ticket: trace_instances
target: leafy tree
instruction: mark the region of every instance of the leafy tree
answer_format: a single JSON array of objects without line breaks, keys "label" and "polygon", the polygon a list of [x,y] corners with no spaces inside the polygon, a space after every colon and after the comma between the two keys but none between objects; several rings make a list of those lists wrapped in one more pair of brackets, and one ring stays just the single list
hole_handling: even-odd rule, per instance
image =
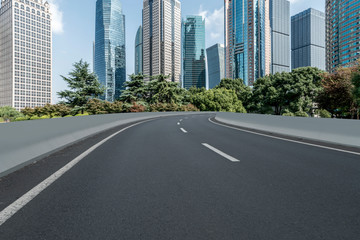
[{"label": "leafy tree", "polygon": [[74,108],[75,107],[80,107],[83,114],[85,108],[83,108],[90,99],[101,95],[105,93],[105,88],[101,86],[97,79],[96,75],[94,73],[90,73],[89,68],[89,64],[81,60],[74,64],[74,70],[68,74],[71,76],[69,77],[60,76],[64,79],[63,80],[67,82],[68,88],[71,90],[65,90],[58,93],[59,97],[65,99],[65,103],[70,106]]},{"label": "leafy tree", "polygon": [[71,108],[64,104],[55,104],[57,105],[53,105],[55,109],[55,114],[53,115],[57,116],[64,117],[68,115],[70,115],[71,111]]},{"label": "leafy tree", "polygon": [[223,88],[230,90],[234,90],[238,97],[238,98],[243,104],[246,108],[248,108],[251,101],[252,93],[252,92],[251,88],[245,85],[243,80],[241,79],[230,79],[224,78],[226,79],[222,79],[219,85],[215,87],[218,88],[216,89]]},{"label": "leafy tree", "polygon": [[321,84],[322,86],[322,90],[317,98],[317,101],[319,105],[319,108],[324,109],[331,113],[332,116],[339,117],[348,117],[352,108],[355,104],[353,94],[354,87],[351,81],[352,71],[350,68],[340,68],[334,73],[328,73],[324,74]]},{"label": "leafy tree", "polygon": [[354,105],[356,109],[356,113],[358,121],[360,118],[360,59],[359,59],[357,64],[353,69],[352,83],[354,87],[353,91]]},{"label": "leafy tree", "polygon": [[25,107],[24,109],[21,109],[21,113],[26,116],[30,118],[34,116],[35,114],[35,113],[34,109],[29,107]]},{"label": "leafy tree", "polygon": [[132,74],[134,75],[130,75],[130,81],[128,81],[124,83],[124,88],[127,90],[122,91],[122,93],[119,100],[123,102],[130,103],[138,101],[143,101],[146,97],[147,93],[147,89],[146,89],[144,80],[146,76],[141,74],[137,75]]},{"label": "leafy tree", "polygon": [[7,121],[12,121],[19,117],[23,117],[23,115],[14,108],[13,108],[9,106],[3,106],[5,107],[0,107],[0,119],[1,117],[4,121],[9,122]]},{"label": "leafy tree", "polygon": [[221,88],[219,89],[213,89],[193,95],[191,98],[191,103],[202,111],[216,111],[233,112],[246,113],[246,111],[242,104],[242,102],[238,99],[236,94],[234,90],[229,90]]},{"label": "leafy tree", "polygon": [[170,76],[160,75],[153,77],[155,79],[151,81],[146,85],[147,91],[147,95],[148,93],[146,100],[149,104],[160,103],[172,103],[179,104],[183,102],[185,93],[185,89],[180,88],[179,84],[174,82],[168,81],[168,80]]}]

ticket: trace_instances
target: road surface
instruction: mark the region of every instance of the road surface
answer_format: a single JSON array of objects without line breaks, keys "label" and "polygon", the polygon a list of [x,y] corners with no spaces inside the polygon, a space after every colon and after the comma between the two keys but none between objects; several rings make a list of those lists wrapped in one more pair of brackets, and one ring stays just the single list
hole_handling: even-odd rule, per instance
[{"label": "road surface", "polygon": [[0,180],[0,211],[5,219],[0,227],[0,240],[43,239],[161,239],[272,240],[321,240],[360,239],[360,159],[359,155],[254,134],[215,124],[209,121],[210,113],[199,116],[169,117],[149,121],[130,127],[115,135],[80,160],[26,203],[17,208],[15,212],[4,217],[4,211],[19,198],[91,147],[125,127],[119,127],[90,138],[52,155],[37,163],[12,174]]}]

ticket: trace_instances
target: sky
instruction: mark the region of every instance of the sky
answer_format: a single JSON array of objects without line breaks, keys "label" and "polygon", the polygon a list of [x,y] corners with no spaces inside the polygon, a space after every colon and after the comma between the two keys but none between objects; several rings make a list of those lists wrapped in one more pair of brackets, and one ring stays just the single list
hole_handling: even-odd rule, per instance
[{"label": "sky", "polygon": [[[95,14],[96,0],[47,0],[51,5],[53,33],[53,94],[52,98],[54,103],[59,101],[56,93],[67,88],[60,75],[66,76],[73,68],[72,64],[82,59],[86,61],[90,64],[92,70],[93,54],[93,42],[95,39]],[[218,43],[224,43],[224,17],[223,0],[181,0],[182,6],[182,19],[189,15],[200,15],[204,17],[206,22],[206,48]],[[127,55],[126,59],[127,63],[127,75],[134,73],[134,52],[135,38],[138,27],[142,24],[142,4],[143,0],[121,0],[123,7],[123,12],[126,18],[126,41]],[[290,0],[291,4],[291,15],[298,13],[311,7],[324,12],[325,6],[325,0]]]}]

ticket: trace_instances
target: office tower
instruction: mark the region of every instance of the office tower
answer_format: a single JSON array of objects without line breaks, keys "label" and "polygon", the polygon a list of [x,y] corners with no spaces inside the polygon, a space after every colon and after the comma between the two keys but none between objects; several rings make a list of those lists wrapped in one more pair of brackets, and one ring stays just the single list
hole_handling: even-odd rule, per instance
[{"label": "office tower", "polygon": [[51,102],[52,84],[52,51],[51,16],[48,2],[35,0],[1,0],[0,17],[0,106],[10,106],[14,107],[18,110],[28,107],[44,106],[44,105]]},{"label": "office tower", "polygon": [[330,72],[335,71],[338,67],[351,65],[353,63],[360,57],[360,20],[359,22],[360,1],[356,0],[326,0],[326,70]]},{"label": "office tower", "polygon": [[195,87],[199,88],[206,87],[206,73],[205,50],[205,20],[202,19],[202,16],[187,16],[186,20],[183,23],[183,83],[183,87],[186,89],[190,89],[191,87]]},{"label": "office tower", "polygon": [[135,74],[138,74],[143,73],[143,30],[141,25],[138,29],[136,36],[135,43]]},{"label": "office tower", "polygon": [[292,65],[292,69],[309,66],[316,67],[320,69],[325,70],[325,13],[324,13],[311,8],[291,17],[291,33]]},{"label": "office tower", "polygon": [[171,76],[171,81],[176,82],[180,82],[181,76],[181,4],[179,0],[144,0],[143,3],[143,71],[145,75],[152,76],[162,74]]},{"label": "office tower", "polygon": [[125,16],[122,12],[122,3],[118,0],[96,0],[96,17],[95,46],[94,69],[100,83],[107,88],[103,99],[111,102],[119,98],[123,89],[123,85],[126,80],[126,59],[125,36]]},{"label": "office tower", "polygon": [[207,54],[208,74],[209,83],[208,85],[209,89],[215,88],[218,84],[219,85],[221,80],[225,78],[225,49],[223,44],[216,44],[206,49]]},{"label": "office tower", "polygon": [[269,48],[265,49],[268,51],[271,51],[271,73],[282,72],[290,72],[290,2],[287,0],[270,0],[270,17],[271,39],[271,49]]},{"label": "office tower", "polygon": [[269,0],[225,0],[225,5],[224,9],[225,13],[225,45],[226,49],[225,54],[226,55],[225,59],[226,78],[239,78],[243,79],[245,84],[251,86],[256,79],[270,73],[271,55],[270,49],[271,45],[270,38],[271,40],[270,31]]}]

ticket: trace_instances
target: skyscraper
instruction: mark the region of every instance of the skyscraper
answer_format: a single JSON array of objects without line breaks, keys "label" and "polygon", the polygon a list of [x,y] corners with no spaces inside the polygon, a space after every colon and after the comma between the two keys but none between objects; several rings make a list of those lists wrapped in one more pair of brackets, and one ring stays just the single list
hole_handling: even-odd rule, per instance
[{"label": "skyscraper", "polygon": [[191,87],[195,87],[199,88],[206,87],[206,74],[205,51],[205,20],[202,19],[202,16],[187,16],[186,20],[183,23],[183,87],[186,89],[190,89]]},{"label": "skyscraper", "polygon": [[256,79],[270,73],[271,55],[270,29],[269,4],[269,0],[225,0],[225,5],[224,9],[225,13],[225,22],[226,72],[226,78],[239,78],[243,79],[246,85],[252,85]]},{"label": "skyscraper", "polygon": [[26,107],[30,107],[43,106],[47,103],[51,103],[52,81],[52,54],[51,16],[48,2],[35,0],[1,0],[0,17],[0,106],[11,106],[19,110]]},{"label": "skyscraper", "polygon": [[292,50],[292,69],[309,66],[316,67],[320,69],[325,70],[325,13],[324,13],[311,8],[291,17],[291,36],[292,42],[291,46]]},{"label": "skyscraper", "polygon": [[216,44],[206,49],[207,53],[208,75],[209,81],[208,86],[210,90],[220,84],[220,82],[224,77],[225,79],[225,49],[223,44]]},{"label": "skyscraper", "polygon": [[181,4],[179,0],[143,0],[143,71],[145,75],[149,75],[151,76],[160,74],[169,75],[171,76],[171,81],[176,82],[180,82],[181,76]]},{"label": "skyscraper", "polygon": [[143,73],[143,30],[141,25],[138,29],[136,36],[135,43],[135,74],[138,74]]},{"label": "skyscraper", "polygon": [[341,66],[346,66],[355,62],[360,56],[360,23],[359,19],[360,1],[356,0],[326,0],[326,71],[332,72]]},{"label": "skyscraper", "polygon": [[95,49],[94,66],[95,72],[101,84],[106,87],[104,99],[111,102],[119,98],[123,89],[123,85],[126,80],[126,59],[125,36],[125,16],[122,12],[122,6],[119,0],[97,0],[96,5],[96,22]]},{"label": "skyscraper", "polygon": [[271,73],[282,72],[290,72],[290,2],[287,0],[270,0],[270,17],[271,39],[271,49],[266,49],[271,51]]}]

